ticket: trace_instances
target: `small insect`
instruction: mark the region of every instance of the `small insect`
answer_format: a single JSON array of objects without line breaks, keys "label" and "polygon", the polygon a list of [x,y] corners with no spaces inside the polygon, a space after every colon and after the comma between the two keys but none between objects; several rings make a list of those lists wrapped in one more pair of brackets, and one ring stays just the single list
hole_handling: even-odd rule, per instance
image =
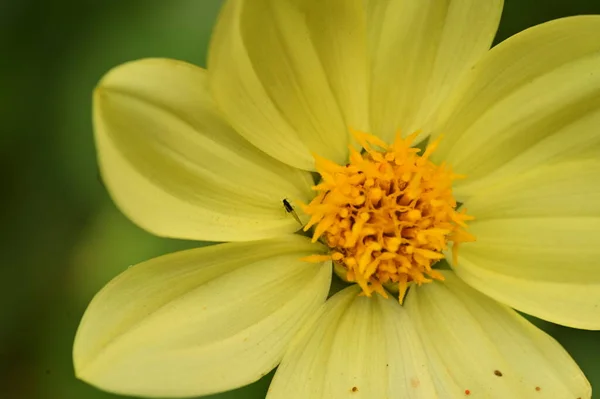
[{"label": "small insect", "polygon": [[287,199],[282,199],[283,205],[287,213],[290,213],[294,218],[300,225],[304,225],[303,224],[293,207]]}]

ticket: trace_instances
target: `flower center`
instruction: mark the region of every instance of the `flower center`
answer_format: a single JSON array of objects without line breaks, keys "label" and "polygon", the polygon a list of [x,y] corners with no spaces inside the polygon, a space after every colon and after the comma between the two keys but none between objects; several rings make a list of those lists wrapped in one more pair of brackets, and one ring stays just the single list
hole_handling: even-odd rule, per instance
[{"label": "flower center", "polygon": [[322,178],[321,182],[312,188],[319,193],[308,205],[302,204],[303,211],[311,217],[304,230],[314,227],[312,242],[322,239],[332,250],[326,258],[333,260],[339,275],[347,281],[359,284],[365,295],[370,296],[374,291],[388,297],[383,286],[398,288],[401,303],[410,283],[419,285],[436,280],[443,280],[443,275],[431,267],[443,257],[449,242],[453,242],[452,249],[455,260],[459,242],[475,241],[475,237],[465,231],[465,221],[474,219],[462,210],[457,212],[457,204],[452,193],[452,181],[462,177],[453,173],[446,164],[436,165],[428,159],[438,145],[438,140],[429,144],[423,154],[419,155],[420,149],[410,147],[417,133],[403,139],[398,135],[394,143],[388,145],[376,137],[362,132],[354,132],[357,142],[366,150],[363,154],[350,147],[350,163],[343,166],[315,155],[316,167]]}]

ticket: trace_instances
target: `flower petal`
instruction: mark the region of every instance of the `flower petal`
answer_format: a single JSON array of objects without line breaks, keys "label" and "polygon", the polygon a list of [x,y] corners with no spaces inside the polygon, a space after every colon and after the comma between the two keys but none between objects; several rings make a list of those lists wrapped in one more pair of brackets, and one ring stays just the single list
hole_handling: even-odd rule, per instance
[{"label": "flower petal", "polygon": [[251,142],[275,158],[302,169],[314,170],[312,152],[342,164],[346,163],[350,128],[367,129],[367,69],[365,23],[362,0],[338,0],[325,2],[312,0],[241,0],[228,2],[224,7],[213,36],[209,56],[210,83],[214,97],[222,110],[229,116],[234,127]]},{"label": "flower petal", "polygon": [[266,399],[392,398],[417,398],[430,399],[436,397],[432,380],[428,372],[427,363],[420,341],[406,312],[394,298],[385,299],[377,295],[370,298],[358,295],[360,289],[356,286],[351,286],[338,293],[326,303],[314,322],[306,327],[285,356],[275,375]]},{"label": "flower petal", "polygon": [[571,327],[586,329],[600,329],[600,268],[597,263],[600,256],[600,216],[587,217],[575,216],[562,217],[559,213],[556,217],[538,217],[507,219],[491,219],[470,223],[470,232],[476,236],[478,242],[462,245],[459,254],[458,265],[454,266],[456,273],[468,283],[484,293],[512,307],[540,318]]},{"label": "flower petal", "polygon": [[331,267],[303,262],[300,258],[324,249],[318,245],[311,244],[309,239],[294,234],[280,239],[256,242],[223,244],[171,254],[148,261],[128,269],[102,289],[92,301],[83,317],[75,339],[73,356],[76,372],[79,378],[105,390],[121,394],[157,397],[178,397],[202,395],[228,390],[251,383],[264,375],[277,365],[290,341],[297,331],[326,299],[331,277]]},{"label": "flower petal", "polygon": [[540,217],[548,218],[555,217],[582,217],[591,216],[600,217],[600,160],[580,160],[540,166],[520,175],[507,177],[486,188],[486,190],[479,190],[467,199],[463,206],[467,209],[469,214],[475,215],[476,221],[492,219],[506,219]]},{"label": "flower petal", "polygon": [[600,329],[600,269],[597,264],[600,253],[600,185],[600,160],[581,160],[541,166],[518,176],[507,177],[469,197],[464,206],[477,219],[470,223],[470,232],[477,237],[477,242],[466,244],[460,248],[459,264],[455,266],[456,273],[468,283],[488,295],[519,310],[556,323],[584,329]]},{"label": "flower petal", "polygon": [[[494,179],[520,173],[540,164],[585,156],[593,158],[600,154],[600,137],[597,133],[597,127],[600,123],[600,50],[600,16],[580,16],[555,20],[523,31],[495,47],[474,67],[462,85],[440,111],[440,117],[435,129],[436,133],[444,134],[444,138],[431,159],[447,161],[457,172],[467,174],[469,178],[459,185],[479,184],[475,181],[484,178]],[[469,186],[460,189],[464,196],[473,193],[478,188]]]},{"label": "flower petal", "polygon": [[182,62],[163,59],[148,59],[125,64],[110,71],[101,81],[94,95],[94,122],[101,172],[113,199],[125,214],[142,227],[158,235],[180,238],[215,241],[235,241],[265,238],[297,230],[299,226],[292,216],[286,214],[282,202],[284,198],[307,201],[314,196],[310,189],[312,181],[310,174],[292,168],[269,157],[239,136],[220,116],[208,94],[205,70]]},{"label": "flower petal", "polygon": [[471,397],[528,399],[533,398],[575,398],[590,399],[591,387],[582,372],[568,354],[556,341],[509,308],[498,303],[467,286],[451,272],[443,272],[446,279],[443,283],[436,282],[411,289],[406,300],[406,310],[416,326],[425,348],[440,398]]},{"label": "flower petal", "polygon": [[459,80],[490,47],[497,29],[503,5],[503,0],[438,1],[434,0],[369,0],[368,5],[368,34],[372,61],[371,82],[371,99],[370,103],[372,131],[388,142],[392,142],[399,128],[405,135],[421,128],[428,134],[431,128],[432,116],[437,114],[438,107]]}]

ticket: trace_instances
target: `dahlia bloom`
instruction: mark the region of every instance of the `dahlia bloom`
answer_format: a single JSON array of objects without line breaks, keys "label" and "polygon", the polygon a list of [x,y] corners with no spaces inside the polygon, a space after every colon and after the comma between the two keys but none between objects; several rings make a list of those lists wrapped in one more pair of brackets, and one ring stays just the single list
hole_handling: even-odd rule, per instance
[{"label": "dahlia bloom", "polygon": [[[166,59],[146,59],[117,66],[100,81],[94,95],[94,127],[101,173],[115,202],[131,221],[160,236],[224,243],[162,256],[127,269],[99,292],[87,308],[74,342],[74,361],[77,377],[110,392],[147,397],[188,397],[221,392],[249,384],[278,366],[267,399],[394,398],[591,398],[591,388],[583,373],[559,344],[512,309],[574,328],[600,329],[600,101],[600,16],[582,16],[555,20],[524,31],[489,50],[501,15],[502,1],[340,0],[230,0],[224,5],[210,45],[208,69]],[[332,277],[348,283],[341,291],[330,290]]]}]

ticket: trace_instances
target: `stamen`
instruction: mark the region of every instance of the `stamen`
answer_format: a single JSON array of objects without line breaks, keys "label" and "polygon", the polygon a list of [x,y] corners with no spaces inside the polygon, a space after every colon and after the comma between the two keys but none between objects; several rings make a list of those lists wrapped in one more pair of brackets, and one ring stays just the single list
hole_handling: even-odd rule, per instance
[{"label": "stamen", "polygon": [[467,221],[474,219],[463,210],[457,211],[457,204],[452,193],[452,181],[464,177],[453,173],[446,164],[436,165],[428,159],[439,145],[440,137],[429,144],[420,157],[418,148],[410,147],[419,132],[415,132],[404,139],[398,134],[394,143],[389,146],[379,138],[363,132],[353,131],[354,138],[366,152],[362,154],[350,146],[349,165],[340,165],[315,155],[316,167],[323,180],[312,188],[319,194],[307,205],[302,203],[301,208],[311,218],[304,228],[305,232],[314,226],[312,238],[314,242],[320,238],[331,247],[331,255],[314,255],[303,259],[312,262],[332,260],[343,268],[346,281],[356,282],[362,289],[364,295],[371,296],[373,292],[386,296],[384,285],[394,284],[398,287],[400,303],[411,284],[421,285],[436,280],[443,280],[443,275],[431,267],[444,257],[444,252],[450,249],[448,244],[452,242],[452,253],[456,264],[458,244],[476,240],[465,230]]}]

